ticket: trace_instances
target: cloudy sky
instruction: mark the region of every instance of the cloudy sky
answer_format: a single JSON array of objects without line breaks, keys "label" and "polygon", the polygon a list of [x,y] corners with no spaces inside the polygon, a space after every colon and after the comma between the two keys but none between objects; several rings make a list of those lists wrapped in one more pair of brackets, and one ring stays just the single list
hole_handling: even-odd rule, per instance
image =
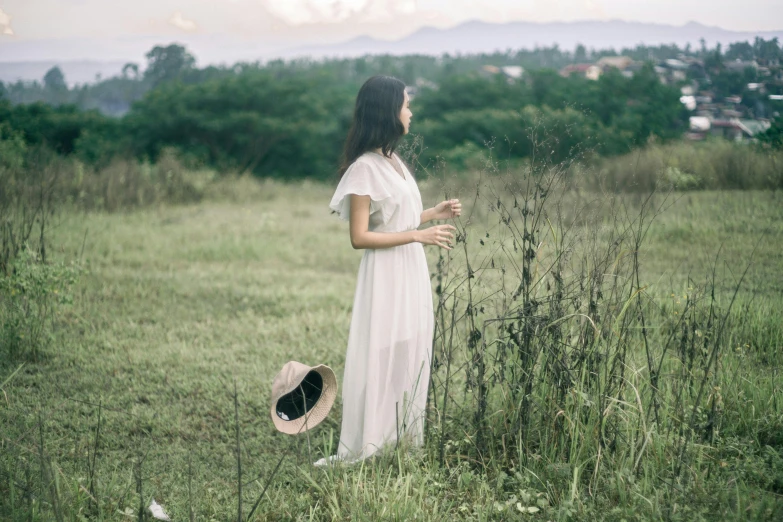
[{"label": "cloudy sky", "polygon": [[107,59],[108,49],[118,49],[117,53],[125,52],[135,45],[146,45],[150,42],[180,39],[190,42],[222,42],[221,45],[255,45],[257,49],[269,50],[284,49],[299,45],[332,43],[367,34],[377,38],[398,39],[423,26],[448,27],[467,20],[480,20],[492,22],[525,21],[537,22],[617,19],[679,25],[692,21],[733,30],[756,31],[783,29],[783,0],[534,0],[133,0],[0,0],[0,54],[7,58],[10,51],[56,45],[64,50],[92,47],[91,54]]}]

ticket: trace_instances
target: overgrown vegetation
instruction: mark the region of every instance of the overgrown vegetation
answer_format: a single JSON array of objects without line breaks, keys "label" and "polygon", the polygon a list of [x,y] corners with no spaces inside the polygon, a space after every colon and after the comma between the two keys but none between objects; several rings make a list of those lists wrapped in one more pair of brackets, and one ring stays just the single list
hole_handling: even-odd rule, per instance
[{"label": "overgrown vegetation", "polygon": [[[559,519],[583,518],[589,513],[601,513],[602,520],[629,517],[631,504],[647,518],[675,520],[722,519],[765,519],[783,514],[780,498],[781,458],[780,436],[769,434],[783,432],[783,416],[776,403],[781,384],[774,381],[782,361],[783,327],[766,321],[747,327],[766,305],[780,315],[780,302],[759,304],[740,296],[758,243],[769,240],[767,230],[758,235],[744,267],[736,266],[731,284],[721,281],[720,254],[699,272],[672,279],[670,296],[660,290],[642,267],[656,220],[674,203],[677,194],[648,187],[636,198],[604,196],[591,192],[578,197],[569,188],[574,181],[567,164],[542,161],[521,172],[499,172],[499,165],[489,160],[486,178],[476,186],[466,224],[461,228],[455,255],[441,256],[436,275],[438,307],[431,424],[431,454],[443,467],[471,461],[481,470],[493,469],[492,476],[520,487],[511,474],[523,468],[534,486]],[[760,500],[741,514],[722,484],[735,480],[734,472],[723,473],[729,439],[770,467],[743,484]],[[747,409],[750,404],[775,429],[756,431],[744,428],[759,422]],[[766,377],[741,384],[739,376],[752,370],[753,364],[761,364]],[[515,512],[511,504],[497,507],[500,512]],[[617,499],[628,503],[618,510]]]},{"label": "overgrown vegetation", "polygon": [[751,146],[719,140],[710,140],[703,143],[672,143],[664,145],[653,145],[622,156],[596,159],[594,170],[588,173],[587,187],[602,187],[607,190],[614,190],[634,192],[648,192],[656,189],[671,188],[682,190],[728,189],[733,190],[766,189],[783,189],[783,151],[765,150]]},{"label": "overgrown vegetation", "polygon": [[62,299],[67,299],[67,290],[74,282],[75,269],[46,261],[51,249],[49,236],[60,211],[62,192],[58,189],[62,178],[62,160],[42,149],[28,150],[20,135],[10,132],[7,125],[0,124],[0,355],[13,360],[25,358],[36,360],[53,342],[53,326],[56,308]]},{"label": "overgrown vegetation", "polygon": [[161,203],[183,203],[197,201],[213,176],[211,172],[185,174],[185,170],[170,150],[165,152],[154,166],[117,159],[101,170],[87,167],[77,159],[63,158],[41,144],[28,145],[20,134],[3,122],[0,126],[0,354],[13,360],[25,359],[38,360],[55,341],[55,319],[59,309],[71,299],[69,292],[81,270],[75,263],[51,260],[53,247],[51,236],[64,212],[79,210],[119,211]]},{"label": "overgrown vegetation", "polygon": [[541,162],[516,171],[486,160],[480,178],[449,177],[438,171],[420,182],[426,202],[457,195],[466,205],[457,248],[449,254],[428,249],[437,303],[434,373],[427,447],[408,455],[402,447],[362,466],[319,470],[309,464],[333,449],[339,430],[340,406],[309,437],[287,438],[275,432],[268,419],[268,383],[286,360],[329,363],[341,374],[358,253],[348,247],[346,226],[328,218],[329,185],[220,180],[203,189],[217,200],[124,213],[66,213],[56,231],[58,259],[82,255],[91,268],[74,289],[74,302],[57,320],[59,347],[44,363],[3,363],[0,514],[7,519],[143,519],[153,497],[176,519],[245,519],[258,500],[253,520],[582,520],[588,518],[608,520],[773,520],[783,514],[783,413],[781,405],[780,257],[781,209],[776,192],[604,193],[579,189],[567,164]]}]

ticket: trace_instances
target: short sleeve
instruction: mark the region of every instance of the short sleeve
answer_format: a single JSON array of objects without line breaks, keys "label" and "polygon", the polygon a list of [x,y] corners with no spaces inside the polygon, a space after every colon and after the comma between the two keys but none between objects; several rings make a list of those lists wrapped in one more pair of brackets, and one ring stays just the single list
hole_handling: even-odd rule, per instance
[{"label": "short sleeve", "polygon": [[392,194],[381,172],[377,172],[376,166],[358,159],[346,170],[341,179],[330,202],[330,208],[338,214],[341,219],[348,221],[350,217],[350,194],[367,195],[371,197],[370,214],[381,212],[383,222],[387,223],[393,212],[391,205]]}]

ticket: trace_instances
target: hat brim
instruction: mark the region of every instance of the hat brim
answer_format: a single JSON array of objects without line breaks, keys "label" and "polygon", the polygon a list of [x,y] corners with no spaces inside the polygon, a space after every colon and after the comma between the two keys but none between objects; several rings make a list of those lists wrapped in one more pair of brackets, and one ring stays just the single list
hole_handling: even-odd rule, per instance
[{"label": "hat brim", "polygon": [[286,434],[295,435],[304,432],[313,428],[322,422],[327,416],[332,407],[337,396],[338,387],[336,377],[334,373],[330,367],[322,365],[311,367],[311,371],[316,371],[322,378],[323,382],[321,394],[314,406],[304,415],[298,418],[291,420],[286,420],[277,415],[277,400],[272,404],[270,411],[274,425],[278,431]]}]

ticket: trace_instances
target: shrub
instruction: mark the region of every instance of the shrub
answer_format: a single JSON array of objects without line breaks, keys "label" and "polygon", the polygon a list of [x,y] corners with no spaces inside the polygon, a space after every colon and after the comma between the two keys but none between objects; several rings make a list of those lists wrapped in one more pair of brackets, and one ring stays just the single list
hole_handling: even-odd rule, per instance
[{"label": "shrub", "polygon": [[94,170],[77,161],[72,162],[72,175],[66,189],[69,200],[78,207],[89,210],[102,210],[111,212],[167,202],[175,204],[197,202],[202,198],[204,185],[215,176],[211,171],[189,172],[182,164],[173,150],[166,149],[155,164],[143,163],[117,158],[104,168]]},{"label": "shrub", "polygon": [[46,260],[46,239],[49,222],[54,217],[59,206],[62,194],[61,185],[65,165],[65,161],[47,149],[40,147],[28,147],[21,138],[20,133],[12,132],[8,126],[0,123],[0,277],[8,272],[16,256],[26,245],[35,249],[44,261]]},{"label": "shrub", "polygon": [[54,339],[54,321],[58,307],[70,302],[69,288],[75,283],[80,270],[78,266],[71,264],[55,263],[51,264],[43,263],[39,255],[29,248],[24,248],[15,259],[9,276],[0,278],[0,346],[12,358],[25,357],[36,361]]},{"label": "shrub", "polygon": [[484,149],[472,142],[467,141],[462,144],[443,152],[441,158],[445,161],[447,165],[456,170],[479,170],[486,161]]},{"label": "shrub", "polygon": [[783,149],[783,116],[778,116],[773,122],[771,126],[760,138],[762,142],[769,146],[780,150]]},{"label": "shrub", "polygon": [[599,159],[594,163],[595,171],[589,184],[622,191],[645,192],[662,186],[685,190],[704,189],[738,189],[742,190],[783,188],[783,154],[779,151],[769,150],[759,147],[720,140],[709,140],[702,143],[692,143],[682,142],[665,145],[652,145],[620,157]]}]

